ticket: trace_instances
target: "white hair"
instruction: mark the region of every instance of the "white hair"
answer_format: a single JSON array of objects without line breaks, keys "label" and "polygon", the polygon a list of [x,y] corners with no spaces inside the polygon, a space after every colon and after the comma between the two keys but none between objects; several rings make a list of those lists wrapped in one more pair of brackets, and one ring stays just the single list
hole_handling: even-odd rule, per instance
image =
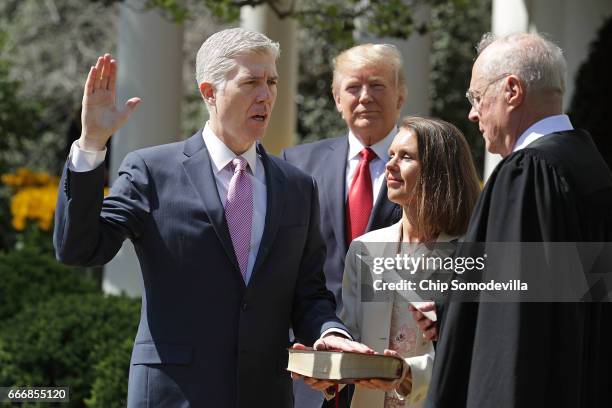
[{"label": "white hair", "polygon": [[209,37],[202,45],[197,53],[196,62],[196,80],[199,87],[204,82],[212,83],[217,89],[222,89],[229,73],[236,66],[235,57],[249,53],[268,53],[276,59],[280,54],[280,48],[278,43],[271,40],[263,34],[241,28],[232,28],[217,32]]},{"label": "white hair", "polygon": [[486,48],[491,47],[483,63],[483,74],[490,79],[506,74],[516,74],[525,84],[527,91],[544,90],[558,91],[562,96],[565,91],[566,71],[567,65],[561,49],[555,44],[537,33],[516,33],[498,37],[490,33],[485,33],[476,48],[479,56]]}]

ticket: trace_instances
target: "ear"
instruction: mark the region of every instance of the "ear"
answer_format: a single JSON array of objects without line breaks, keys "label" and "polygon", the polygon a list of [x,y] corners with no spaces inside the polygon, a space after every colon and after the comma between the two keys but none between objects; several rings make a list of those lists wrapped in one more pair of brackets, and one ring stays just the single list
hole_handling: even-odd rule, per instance
[{"label": "ear", "polygon": [[202,82],[199,87],[200,92],[202,97],[210,106],[214,106],[216,101],[216,91],[214,85],[211,83],[206,82]]},{"label": "ear", "polygon": [[521,105],[525,98],[525,84],[520,78],[515,75],[511,75],[506,78],[504,85],[503,94],[507,104],[513,107],[517,107]]},{"label": "ear", "polygon": [[333,96],[336,107],[338,112],[341,113],[342,113],[342,108],[340,95],[334,91],[333,92]]},{"label": "ear", "polygon": [[402,93],[401,90],[399,94],[398,93],[397,105],[396,107],[399,111],[402,108],[405,102],[407,93],[406,91]]}]

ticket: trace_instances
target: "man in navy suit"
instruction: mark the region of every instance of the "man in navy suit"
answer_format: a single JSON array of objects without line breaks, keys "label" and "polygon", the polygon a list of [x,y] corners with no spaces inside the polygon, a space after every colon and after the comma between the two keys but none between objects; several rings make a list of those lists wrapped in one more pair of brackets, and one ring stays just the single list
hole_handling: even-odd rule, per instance
[{"label": "man in navy suit", "polygon": [[[321,206],[321,228],[327,249],[324,269],[328,289],[334,293],[339,311],[342,304],[341,293],[345,256],[352,239],[368,231],[390,226],[401,218],[401,209],[388,200],[384,171],[390,145],[397,131],[396,125],[405,99],[406,89],[400,54],[394,46],[383,44],[362,44],[346,50],[335,58],[332,90],[337,109],[348,126],[348,135],[289,148],[282,153],[283,158],[314,177],[319,187],[319,198]],[[321,407],[322,395],[296,381],[294,388],[296,396],[296,408]]]},{"label": "man in navy suit", "polygon": [[127,237],[132,240],[138,256],[144,283],[141,317],[131,360],[127,406],[210,407],[292,407],[291,379],[286,371],[289,326],[293,327],[297,340],[317,347],[364,351],[368,348],[347,339],[347,331],[335,315],[334,296],[326,289],[323,271],[325,246],[320,233],[318,195],[315,180],[281,160],[268,156],[258,141],[265,132],[276,97],[278,45],[261,34],[237,28],[217,32],[202,45],[196,61],[196,80],[211,117],[203,129],[185,141],[135,151],[126,156],[109,196],[103,199],[103,161],[106,142],[125,122],[141,100],[132,97],[121,109],[115,107],[116,61],[106,54],[90,69],[83,96],[82,135],[74,144],[63,174],[56,214],[54,242],[58,258],[67,264],[100,265],[111,260]]}]

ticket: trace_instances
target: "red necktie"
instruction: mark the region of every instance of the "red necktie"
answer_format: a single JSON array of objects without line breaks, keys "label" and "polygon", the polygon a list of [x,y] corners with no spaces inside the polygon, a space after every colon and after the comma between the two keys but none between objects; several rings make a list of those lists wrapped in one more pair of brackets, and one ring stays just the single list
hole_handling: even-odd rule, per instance
[{"label": "red necktie", "polygon": [[357,237],[364,234],[368,223],[373,204],[373,198],[372,181],[369,167],[369,163],[378,156],[369,148],[364,148],[360,153],[360,160],[349,190],[346,209],[347,241],[348,244]]}]

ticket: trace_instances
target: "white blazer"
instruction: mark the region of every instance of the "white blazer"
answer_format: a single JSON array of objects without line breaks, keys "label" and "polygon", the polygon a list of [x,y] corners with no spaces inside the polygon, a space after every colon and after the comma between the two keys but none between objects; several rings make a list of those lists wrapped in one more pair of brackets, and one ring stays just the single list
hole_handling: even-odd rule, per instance
[{"label": "white blazer", "polygon": [[[352,242],[346,257],[342,291],[343,307],[340,312],[340,317],[353,335],[355,339],[369,346],[376,351],[382,353],[384,349],[389,348],[389,340],[393,299],[393,293],[385,292],[386,299],[362,302],[362,292],[361,287],[362,277],[358,257],[366,256],[377,257],[394,257],[396,253],[401,231],[401,220],[394,225],[370,232],[356,239]],[[406,398],[408,403],[406,407],[415,408],[423,406],[427,393],[433,365],[434,351],[432,342],[425,339],[414,321],[409,319],[417,330],[417,344],[413,355],[405,359],[411,368],[412,378],[412,391]],[[372,390],[357,386],[351,403],[351,408],[383,408],[385,396],[384,391]],[[454,244],[452,248],[435,249],[435,255],[443,257],[451,256],[454,249]],[[457,238],[441,233],[436,242],[449,242]],[[431,256],[433,252],[423,246],[418,248],[413,256],[418,256],[422,253],[427,253]]]}]

